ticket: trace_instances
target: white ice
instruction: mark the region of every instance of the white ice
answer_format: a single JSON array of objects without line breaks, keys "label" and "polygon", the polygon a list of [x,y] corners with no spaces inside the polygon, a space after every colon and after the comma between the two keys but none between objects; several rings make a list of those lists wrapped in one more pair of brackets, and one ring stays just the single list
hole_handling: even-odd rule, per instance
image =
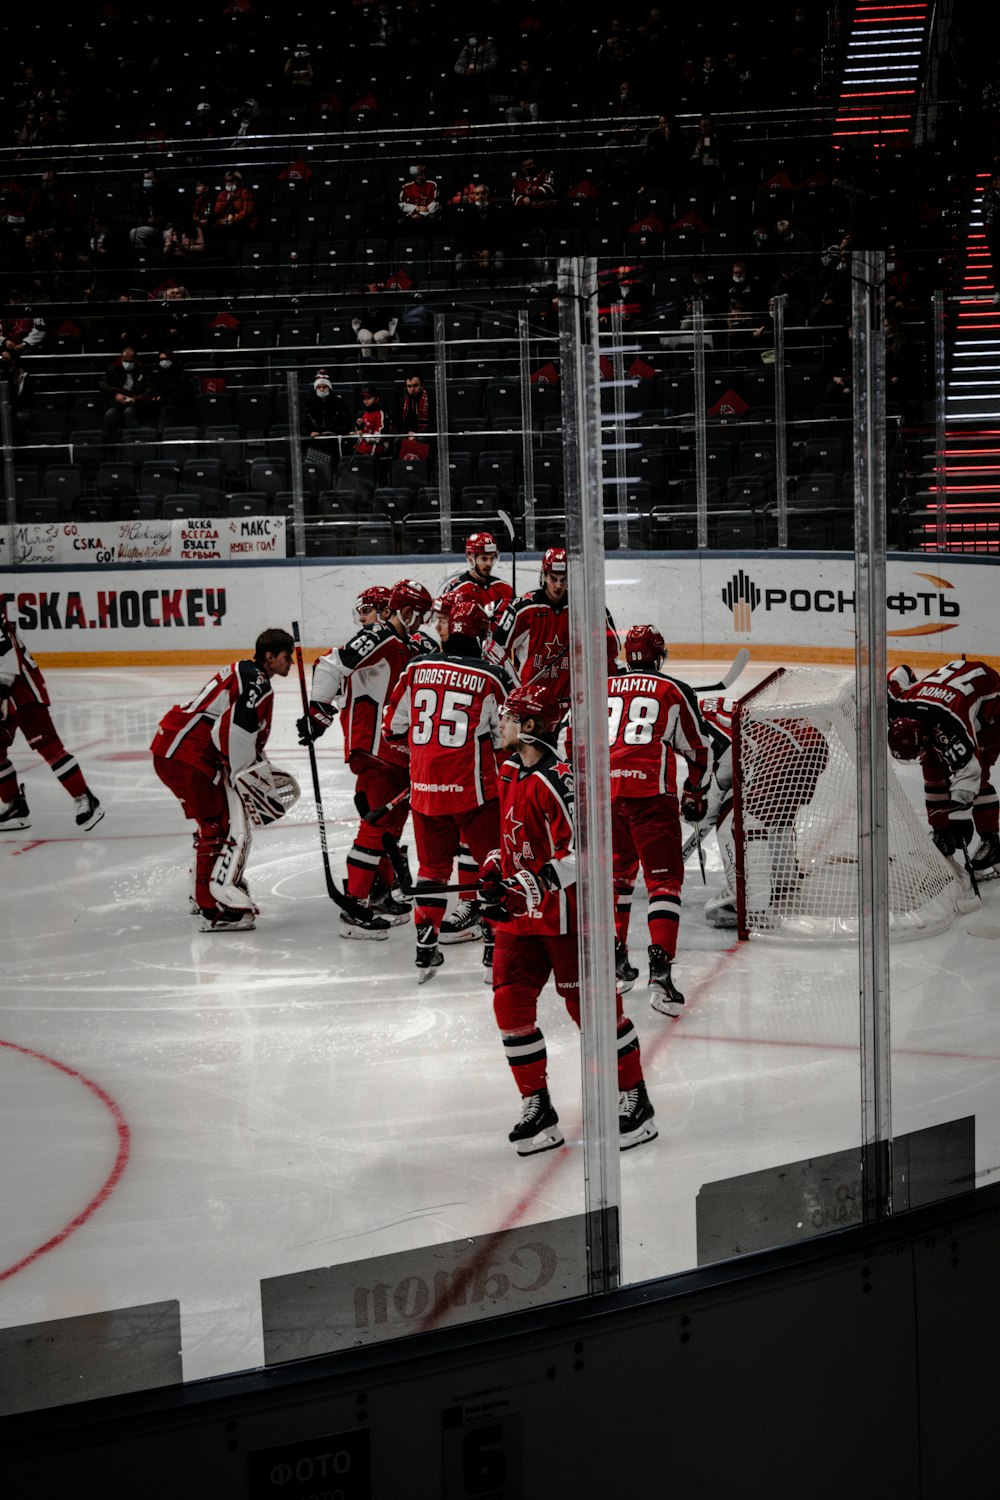
[{"label": "white ice", "polygon": [[[551,988],[539,1007],[550,1055],[550,1085],[566,1131],[567,1149],[523,1161],[506,1140],[519,1108],[482,978],[480,944],[452,946],[432,983],[416,987],[411,928],[396,928],[384,944],[342,941],[324,883],[305,753],[295,745],[298,684],[279,680],[271,757],[297,772],[307,791],[289,819],[256,837],[248,875],[262,914],[253,933],[199,936],[187,911],[189,824],[153,773],[146,749],[163,711],[201,686],[209,668],[50,671],[57,724],[108,812],[92,834],[76,833],[70,799],[20,739],[13,750],[33,814],[32,829],[0,838],[6,909],[0,1063],[0,1323],[8,1328],[86,1312],[177,1298],[181,1309],[185,1379],[244,1369],[261,1364],[260,1279],[580,1212],[584,1205],[578,1036]],[[624,1278],[632,1282],[695,1265],[695,1198],[702,1183],[857,1145],[860,1138],[858,969],[852,948],[738,944],[703,922],[704,897],[721,882],[711,839],[708,893],[690,860],[676,974],[688,1003],[677,1022],[654,1014],[644,985],[645,905],[636,903],[630,948],[643,974],[625,1004],[637,1026],[660,1138],[622,1157]],[[971,917],[960,917],[945,935],[896,947],[892,963],[893,1122],[896,1133],[975,1114],[979,1181],[990,1182],[1000,1163],[999,1033],[995,943],[968,935]],[[337,733],[330,734],[320,755],[333,862],[339,875],[356,823]],[[671,664],[681,677],[710,682],[725,663]],[[983,888],[988,919],[1000,925],[1000,883]],[[104,1190],[104,1200],[71,1233],[64,1232]]]}]

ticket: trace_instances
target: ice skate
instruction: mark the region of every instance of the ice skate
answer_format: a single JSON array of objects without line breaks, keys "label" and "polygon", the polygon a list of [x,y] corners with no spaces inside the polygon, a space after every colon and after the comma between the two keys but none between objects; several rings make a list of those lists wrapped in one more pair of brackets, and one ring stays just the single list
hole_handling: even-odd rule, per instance
[{"label": "ice skate", "polygon": [[972,870],[978,881],[983,881],[1000,878],[1000,837],[995,834],[986,834],[981,836],[979,846],[970,861]]},{"label": "ice skate", "polygon": [[23,784],[19,784],[17,793],[12,801],[4,807],[0,815],[0,833],[16,831],[30,827],[30,815],[28,805],[25,797]]},{"label": "ice skate", "polygon": [[648,1096],[644,1082],[640,1080],[634,1088],[621,1092],[619,1103],[619,1140],[620,1150],[626,1150],[656,1138],[658,1132],[654,1117],[654,1112]]},{"label": "ice skate", "polygon": [[479,904],[474,900],[464,900],[459,902],[452,914],[444,919],[440,930],[439,941],[443,945],[460,943],[481,939],[482,930],[479,920]]},{"label": "ice skate", "polygon": [[390,926],[402,925],[409,921],[412,915],[412,907],[410,903],[395,898],[392,891],[379,880],[376,880],[370,893],[368,903],[373,912],[387,921]]},{"label": "ice skate", "polygon": [[651,1008],[660,1013],[676,1019],[684,1005],[684,998],[672,982],[671,973],[671,962],[662,948],[657,945],[649,945],[648,952],[650,969],[648,982],[651,993]]},{"label": "ice skate", "polygon": [[198,931],[203,932],[232,932],[249,931],[255,929],[255,912],[251,909],[241,909],[221,907],[214,908],[201,908],[200,913]]},{"label": "ice skate", "polygon": [[515,1146],[519,1155],[526,1156],[553,1149],[563,1144],[564,1138],[558,1123],[558,1116],[551,1103],[547,1089],[541,1089],[536,1093],[523,1097],[520,1119],[509,1135],[509,1139]]},{"label": "ice skate", "polygon": [[433,924],[426,923],[417,926],[417,947],[415,961],[418,972],[418,983],[422,985],[432,978],[435,970],[443,964],[444,958],[437,945]]},{"label": "ice skate", "polygon": [[616,940],[614,950],[616,981],[618,987],[623,994],[631,990],[639,974],[639,970],[630,964],[627,947],[623,942]]},{"label": "ice skate", "polygon": [[341,910],[339,917],[339,935],[343,938],[365,940],[386,940],[393,922],[363,907],[357,915]]},{"label": "ice skate", "polygon": [[75,823],[80,829],[85,831],[92,828],[101,821],[104,815],[104,811],[98,799],[88,790],[78,797],[74,798]]}]

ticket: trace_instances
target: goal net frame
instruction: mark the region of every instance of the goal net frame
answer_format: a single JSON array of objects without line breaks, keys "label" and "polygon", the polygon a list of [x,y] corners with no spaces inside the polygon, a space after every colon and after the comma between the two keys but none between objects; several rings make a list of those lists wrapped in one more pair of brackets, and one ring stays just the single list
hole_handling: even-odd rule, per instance
[{"label": "goal net frame", "polygon": [[[857,735],[854,674],[825,667],[777,668],[735,702],[732,721],[733,831],[738,938],[761,937],[791,941],[856,942],[859,930]],[[967,904],[965,887],[955,866],[937,851],[890,760],[888,766],[888,920],[891,939],[913,939],[944,931]]]}]

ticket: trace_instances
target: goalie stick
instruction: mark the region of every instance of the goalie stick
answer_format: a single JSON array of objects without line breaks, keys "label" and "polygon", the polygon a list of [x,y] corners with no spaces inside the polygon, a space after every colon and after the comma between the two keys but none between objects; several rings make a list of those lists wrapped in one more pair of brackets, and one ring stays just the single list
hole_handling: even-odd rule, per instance
[{"label": "goalie stick", "polygon": [[409,897],[456,893],[474,897],[478,890],[478,884],[445,883],[426,881],[414,882],[405,850],[391,832],[382,835],[382,845],[389,859],[403,895]]},{"label": "goalie stick", "polygon": [[[329,898],[344,912],[355,919],[365,922],[370,920],[372,914],[363,904],[346,895],[338,889],[332,875],[324,813],[320,789],[315,743],[310,739],[308,750],[324,872]],[[292,628],[303,709],[307,716],[309,711],[303,656],[298,621],[292,621]]]},{"label": "goalie stick", "polygon": [[742,673],[750,659],[750,654],[747,648],[741,648],[737,653],[731,666],[721,680],[712,684],[695,687],[693,690],[697,693],[719,692],[728,689],[732,684]]}]

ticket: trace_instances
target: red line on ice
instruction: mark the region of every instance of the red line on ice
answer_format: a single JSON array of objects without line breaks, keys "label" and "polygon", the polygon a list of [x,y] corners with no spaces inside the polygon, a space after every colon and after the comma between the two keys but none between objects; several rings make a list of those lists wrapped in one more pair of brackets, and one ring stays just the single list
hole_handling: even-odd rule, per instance
[{"label": "red line on ice", "polygon": [[56,1234],[20,1260],[0,1272],[0,1281],[6,1280],[61,1244],[90,1218],[107,1200],[122,1177],[130,1155],[131,1143],[129,1127],[118,1105],[102,1087],[68,1065],[32,1049],[0,1039],[0,1046],[22,1055],[48,1064],[70,1077],[79,1081],[94,1094],[112,1115],[118,1138],[118,1149],[114,1165],[106,1181],[90,1203]]}]

